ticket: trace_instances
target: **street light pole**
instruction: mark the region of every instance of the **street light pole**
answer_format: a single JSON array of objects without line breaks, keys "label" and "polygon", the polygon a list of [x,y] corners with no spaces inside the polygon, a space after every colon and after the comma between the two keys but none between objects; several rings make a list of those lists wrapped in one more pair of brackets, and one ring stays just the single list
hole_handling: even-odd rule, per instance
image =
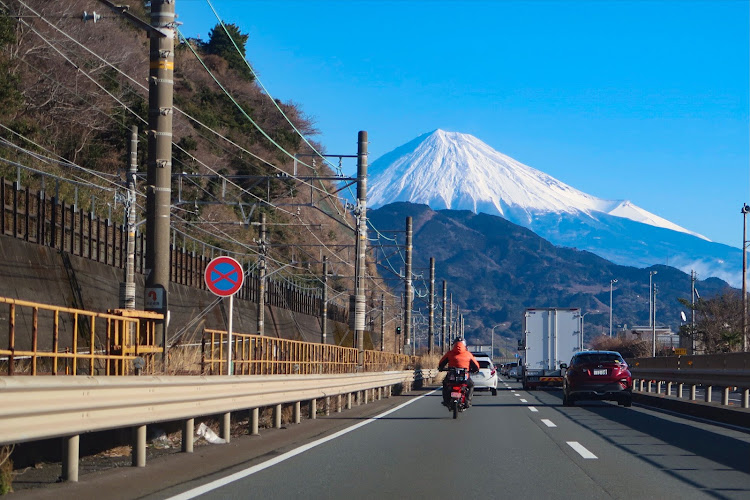
[{"label": "street light pole", "polygon": [[584,332],[584,319],[587,314],[594,313],[599,313],[599,309],[594,311],[589,311],[581,315],[581,328],[580,341],[579,350],[583,350]]},{"label": "street light pole", "polygon": [[612,331],[613,313],[612,307],[613,307],[612,301],[613,291],[613,284],[619,281],[617,279],[613,279],[611,280],[610,281],[610,308],[609,329],[609,336],[611,339],[612,335]]},{"label": "street light pole", "polygon": [[747,265],[747,258],[746,217],[748,212],[750,212],[750,206],[744,203],[741,212],[743,215],[743,245],[742,252],[743,256],[742,263],[742,302],[743,306],[742,323],[743,347],[745,353],[748,349],[747,317],[748,312],[746,283]]},{"label": "street light pole", "polygon": [[494,331],[498,326],[502,326],[499,324],[492,327],[491,336],[491,354],[490,358],[493,359],[494,355]]},{"label": "street light pole", "polygon": [[649,272],[649,328],[651,325],[652,317],[653,313],[652,306],[652,281],[653,275],[657,274],[658,272],[654,270]]}]

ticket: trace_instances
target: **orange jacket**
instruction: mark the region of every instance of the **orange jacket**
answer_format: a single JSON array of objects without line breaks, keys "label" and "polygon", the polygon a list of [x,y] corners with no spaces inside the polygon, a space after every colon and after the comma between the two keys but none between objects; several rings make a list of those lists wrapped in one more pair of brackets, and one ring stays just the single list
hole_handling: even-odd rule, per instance
[{"label": "orange jacket", "polygon": [[458,342],[450,351],[446,352],[439,362],[438,366],[439,370],[444,368],[446,364],[450,367],[463,368],[471,370],[471,364],[475,365],[475,369],[479,370],[480,366],[477,360],[466,348],[462,342]]}]

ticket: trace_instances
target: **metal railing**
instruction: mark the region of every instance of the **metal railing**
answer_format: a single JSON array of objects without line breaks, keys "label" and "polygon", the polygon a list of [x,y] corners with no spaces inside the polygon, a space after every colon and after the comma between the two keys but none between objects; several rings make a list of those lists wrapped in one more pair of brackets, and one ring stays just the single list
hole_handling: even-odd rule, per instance
[{"label": "metal railing", "polygon": [[722,391],[722,405],[730,406],[729,393],[737,388],[741,393],[741,408],[750,408],[750,352],[734,353],[646,358],[627,359],[633,378],[634,389],[641,392],[661,394],[664,390],[667,395],[671,394],[673,385],[677,384],[677,397],[682,399],[684,386],[688,387],[688,398],[692,401],[696,400],[696,389],[701,386],[704,390],[704,398],[706,402],[712,402],[712,389],[717,388]]},{"label": "metal railing", "polygon": [[[269,337],[249,334],[232,333],[232,344],[233,373],[237,375],[302,374],[356,373],[358,364],[358,350],[354,348]],[[227,348],[228,332],[211,329],[204,329],[202,344],[201,367],[201,374],[227,374]],[[417,357],[378,351],[364,351],[364,371],[400,370],[414,365]]]},{"label": "metal railing", "polygon": [[[82,377],[62,379],[50,377],[0,377],[0,445],[63,437],[63,480],[78,481],[79,440],[82,433],[104,430],[133,427],[133,466],[146,466],[146,426],[157,422],[182,421],[182,452],[193,452],[194,418],[220,414],[222,425],[221,435],[227,442],[230,438],[231,413],[251,409],[250,434],[258,434],[259,408],[274,407],[275,427],[282,426],[281,412],[283,404],[294,404],[293,423],[300,423],[302,402],[310,402],[310,418],[316,418],[316,401],[336,399],[336,411],[342,411],[344,395],[347,400],[346,407],[351,409],[353,394],[360,404],[390,396],[392,386],[401,384],[408,392],[415,380],[414,371],[391,371],[385,372],[346,374],[191,377],[186,376],[132,377]],[[421,378],[428,379],[437,375],[437,370],[420,371]]]},{"label": "metal railing", "polygon": [[[0,372],[10,375],[131,375],[134,370],[132,361],[137,357],[143,357],[145,362],[144,371],[151,374],[154,370],[153,353],[162,353],[162,348],[154,344],[154,321],[164,318],[161,314],[143,311],[117,310],[101,313],[0,297],[0,304],[7,304],[7,315],[0,315],[0,321],[5,320],[7,327],[8,349],[0,349]],[[17,324],[22,317],[27,324],[22,325]],[[27,309],[22,316],[19,309]]]}]

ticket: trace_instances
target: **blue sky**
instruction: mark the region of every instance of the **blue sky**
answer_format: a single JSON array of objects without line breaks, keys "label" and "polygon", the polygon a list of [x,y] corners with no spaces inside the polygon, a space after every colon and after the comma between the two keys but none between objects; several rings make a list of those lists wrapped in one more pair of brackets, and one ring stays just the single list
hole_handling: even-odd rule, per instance
[{"label": "blue sky", "polygon": [[[625,199],[713,240],[737,247],[742,247],[742,203],[750,201],[749,2],[745,0],[595,1],[357,1],[267,1],[211,0],[221,17],[250,35],[246,54],[269,93],[279,100],[296,102],[315,123],[321,134],[315,137],[332,154],[356,154],[357,131],[368,130],[370,162],[425,132],[440,128],[474,135],[497,150],[592,195],[608,199]],[[184,35],[206,38],[217,21],[206,0],[177,0],[176,8]]]}]

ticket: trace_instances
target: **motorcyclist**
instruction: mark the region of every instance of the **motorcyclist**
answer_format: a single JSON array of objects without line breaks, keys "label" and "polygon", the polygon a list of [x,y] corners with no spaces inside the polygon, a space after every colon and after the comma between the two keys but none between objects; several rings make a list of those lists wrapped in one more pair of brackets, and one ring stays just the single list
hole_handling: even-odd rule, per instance
[{"label": "motorcyclist", "polygon": [[[461,337],[457,337],[454,342],[453,348],[447,352],[440,360],[438,364],[438,369],[442,371],[446,366],[466,369],[470,372],[478,372],[480,368],[479,363],[472,353],[467,350],[465,340]],[[448,406],[450,399],[450,389],[451,381],[444,379],[442,392],[443,396],[443,405]],[[467,378],[466,382],[469,390],[468,397],[469,406],[473,396],[474,384],[467,372]]]}]

